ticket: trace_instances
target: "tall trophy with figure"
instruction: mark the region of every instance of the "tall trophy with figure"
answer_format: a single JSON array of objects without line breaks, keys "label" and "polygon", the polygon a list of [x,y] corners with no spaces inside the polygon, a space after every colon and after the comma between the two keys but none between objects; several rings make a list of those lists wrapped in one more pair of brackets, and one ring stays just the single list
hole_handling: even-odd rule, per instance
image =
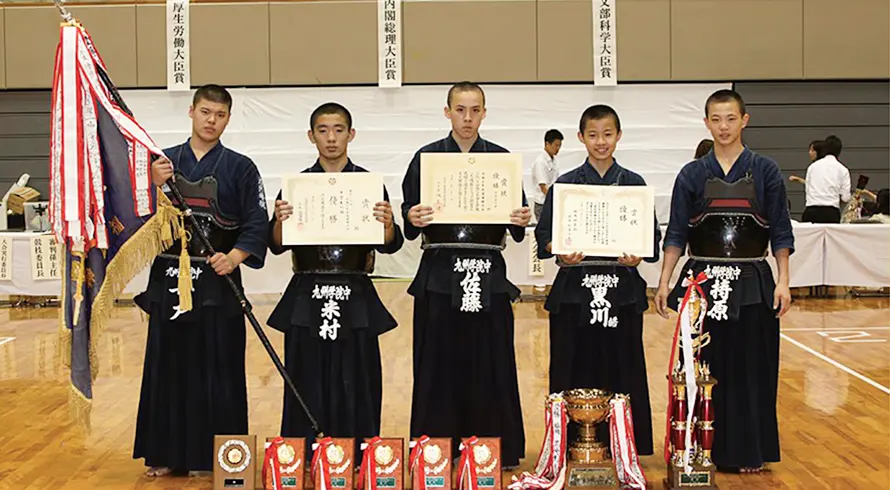
[{"label": "tall trophy with figure", "polygon": [[682,301],[671,353],[670,370],[668,375],[670,400],[667,409],[667,430],[665,447],[667,468],[667,473],[664,483],[666,489],[692,488],[709,490],[718,488],[715,482],[716,467],[711,460],[714,414],[712,399],[713,386],[718,382],[710,374],[708,365],[700,360],[700,351],[710,343],[710,335],[702,330],[707,304],[700,284],[708,278],[703,273],[696,277],[685,278],[683,284],[687,289]]}]

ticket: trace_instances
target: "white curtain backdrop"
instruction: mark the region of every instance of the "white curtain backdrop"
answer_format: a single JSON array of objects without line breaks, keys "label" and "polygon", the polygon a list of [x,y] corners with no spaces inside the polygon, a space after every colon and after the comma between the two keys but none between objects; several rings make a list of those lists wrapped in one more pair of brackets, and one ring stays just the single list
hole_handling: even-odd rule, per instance
[{"label": "white curtain backdrop", "polygon": [[[615,155],[620,164],[642,175],[655,190],[657,215],[661,223],[667,222],[671,192],[676,172],[691,159],[698,141],[709,136],[703,122],[705,100],[713,91],[732,86],[728,84],[655,84],[600,87],[577,85],[485,85],[487,116],[480,131],[483,137],[523,155],[526,194],[531,190],[530,172],[533,161],[543,149],[544,132],[556,127],[566,136],[557,163],[561,174],[582,164],[587,152],[576,137],[581,113],[591,104],[604,103],[613,106],[621,118],[623,135]],[[447,135],[451,124],[443,115],[448,85],[435,86],[405,86],[397,90],[373,87],[269,88],[231,89],[234,101],[230,124],[222,138],[225,145],[252,158],[263,176],[269,205],[279,191],[281,176],[300,171],[313,164],[318,153],[306,136],[311,112],[322,103],[335,100],[351,111],[357,134],[348,151],[354,162],[373,172],[382,173],[396,211],[402,202],[401,182],[408,164],[419,147]],[[159,90],[123,90],[122,95],[138,121],[162,148],[182,143],[190,134],[191,122],[187,116],[192,94]],[[421,251],[413,242],[396,255],[378,258],[376,274],[398,277],[413,277]]]}]

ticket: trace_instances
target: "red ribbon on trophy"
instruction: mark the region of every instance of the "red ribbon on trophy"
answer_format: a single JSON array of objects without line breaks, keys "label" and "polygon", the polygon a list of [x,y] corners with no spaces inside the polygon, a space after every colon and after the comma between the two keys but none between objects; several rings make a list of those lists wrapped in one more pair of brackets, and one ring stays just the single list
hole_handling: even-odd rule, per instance
[{"label": "red ribbon on trophy", "polygon": [[272,440],[268,448],[266,448],[262,472],[262,477],[264,482],[268,481],[267,476],[268,471],[272,471],[272,490],[280,490],[281,486],[280,465],[277,451],[279,446],[284,443],[284,438],[279,436]]},{"label": "red ribbon on trophy", "polygon": [[313,456],[311,468],[311,476],[314,481],[318,471],[321,471],[321,480],[317,490],[331,490],[332,486],[331,482],[330,467],[326,454],[326,449],[334,443],[332,437],[326,437],[317,441],[316,447]]},{"label": "red ribbon on trophy", "polygon": [[367,489],[372,490],[377,490],[376,476],[377,470],[377,464],[374,455],[375,448],[383,441],[379,436],[374,436],[365,446],[360,471],[359,480],[356,486],[358,490],[364,488],[367,483]]},{"label": "red ribbon on trophy", "polygon": [[473,450],[478,441],[477,436],[472,436],[467,442],[460,445],[461,453],[460,462],[458,470],[458,490],[478,490],[478,485],[475,464],[473,457]]},{"label": "red ribbon on trophy", "polygon": [[[690,325],[695,322],[702,323],[708,306],[701,284],[708,280],[707,274],[703,271],[694,277],[690,269],[689,277],[685,278],[682,283],[686,290],[678,311],[678,318],[672,343],[668,372],[668,391],[669,399],[667,409],[664,454],[665,462],[669,465],[671,456],[670,447],[670,439],[673,432],[672,428],[673,410],[673,371],[677,358],[678,342],[683,329],[685,351],[691,352],[691,339],[687,330],[681,327]],[[701,302],[701,306],[698,317],[694,319],[688,317],[687,306],[694,291],[697,292]],[[689,379],[692,367],[692,359],[685,358],[687,384],[687,388],[695,389],[696,385],[693,372],[692,379]],[[691,413],[692,408],[688,406],[687,411]],[[687,435],[690,431],[689,425],[687,426]]]},{"label": "red ribbon on trophy", "polygon": [[646,489],[647,481],[640,464],[636,448],[632,415],[632,409],[625,396],[614,396],[610,402],[610,417],[611,449],[616,468],[616,474],[623,488],[640,489]]},{"label": "red ribbon on trophy", "polygon": [[426,445],[430,440],[430,436],[424,435],[417,440],[412,449],[409,459],[412,476],[412,488],[415,490],[426,490],[426,467],[424,463],[424,450]]},{"label": "red ribbon on trophy", "polygon": [[545,418],[545,438],[536,464],[535,473],[523,472],[519,478],[514,475],[508,489],[517,490],[560,489],[564,487],[567,467],[566,462],[566,450],[567,442],[565,436],[568,419],[565,409],[565,401],[559,392],[549,395],[546,405]]}]

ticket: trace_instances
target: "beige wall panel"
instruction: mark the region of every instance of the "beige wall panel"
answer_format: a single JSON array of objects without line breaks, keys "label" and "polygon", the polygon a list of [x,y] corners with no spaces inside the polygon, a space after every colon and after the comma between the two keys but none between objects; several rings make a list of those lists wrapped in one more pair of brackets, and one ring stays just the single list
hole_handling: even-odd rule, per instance
[{"label": "beige wall panel", "polygon": [[670,0],[617,0],[617,25],[618,75],[619,81],[652,80],[669,80],[671,76],[671,61],[670,42],[671,38],[670,11]]},{"label": "beige wall panel", "polygon": [[536,13],[536,0],[520,0],[484,1],[463,1],[409,2],[403,3],[403,34],[404,65],[403,78],[406,83],[449,83],[465,79],[487,82],[532,81],[537,79]]},{"label": "beige wall panel", "polygon": [[[538,0],[538,81],[593,81],[592,36],[592,2],[588,0]],[[622,0],[617,3],[617,31],[618,73],[619,81],[652,80],[670,80],[670,0]]]},{"label": "beige wall panel", "polygon": [[167,80],[166,69],[166,6],[162,5],[137,5],[136,12],[137,56],[138,64],[137,69],[138,83],[139,87],[166,87]]},{"label": "beige wall panel", "polygon": [[[365,1],[270,3],[270,40],[271,84],[336,84],[377,83],[377,1]],[[331,25],[336,25],[336,31],[347,35],[334,35]]]},{"label": "beige wall panel", "polygon": [[810,78],[890,78],[890,2],[886,0],[844,0],[841,4],[834,0],[804,0],[804,77]]},{"label": "beige wall panel", "polygon": [[[5,9],[7,88],[50,88],[52,84],[53,67],[56,47],[59,40],[59,27],[61,19],[55,7],[16,7]],[[97,50],[103,59],[115,84],[120,87],[132,87],[136,85],[136,63],[135,6],[131,5],[69,7],[69,11],[87,30],[95,42]]]},{"label": "beige wall panel", "polygon": [[592,42],[592,4],[590,0],[538,0],[537,5],[537,41],[538,45],[537,80],[544,81],[593,81]]},{"label": "beige wall panel", "polygon": [[713,79],[717,80],[799,78],[803,75],[802,30],[802,0],[671,0],[671,45],[672,79],[680,80]]},{"label": "beige wall panel", "polygon": [[193,86],[211,83],[229,86],[252,85],[267,85],[270,81],[269,24],[269,3],[215,4],[193,3],[190,8],[191,19],[190,30],[191,81]]},{"label": "beige wall panel", "polygon": [[0,88],[6,88],[5,55],[5,9],[0,6]]}]

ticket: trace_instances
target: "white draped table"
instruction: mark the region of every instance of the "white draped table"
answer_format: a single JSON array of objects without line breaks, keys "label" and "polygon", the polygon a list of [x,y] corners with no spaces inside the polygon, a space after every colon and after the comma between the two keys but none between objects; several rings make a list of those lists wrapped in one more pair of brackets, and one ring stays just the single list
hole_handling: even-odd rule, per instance
[{"label": "white draped table", "polygon": [[[794,223],[795,251],[790,260],[790,287],[830,286],[889,287],[890,282],[890,224],[857,224],[827,225]],[[11,237],[11,279],[0,281],[0,295],[57,296],[61,285],[58,279],[35,280],[32,276],[31,253],[31,238],[39,234],[24,232],[0,232],[0,237]],[[533,246],[533,228],[528,228],[525,241],[517,243],[510,239],[504,253],[508,268],[509,279],[518,286],[551,285],[557,269],[552,259],[540,263],[540,272],[535,274],[531,251]],[[291,277],[290,257],[286,254],[276,256],[269,254],[264,268],[257,270],[243,268],[245,289],[248,294],[282,293]],[[377,254],[375,275],[386,277],[411,278],[415,273],[421,254],[419,240],[406,242],[402,250],[391,256]],[[639,270],[650,287],[656,287],[661,267],[661,260],[656,263],[642,263]],[[144,290],[148,277],[147,267],[125,288],[125,293],[132,294]],[[771,255],[768,259],[775,273],[775,260]],[[680,268],[678,263],[672,283],[676,281]]]}]

